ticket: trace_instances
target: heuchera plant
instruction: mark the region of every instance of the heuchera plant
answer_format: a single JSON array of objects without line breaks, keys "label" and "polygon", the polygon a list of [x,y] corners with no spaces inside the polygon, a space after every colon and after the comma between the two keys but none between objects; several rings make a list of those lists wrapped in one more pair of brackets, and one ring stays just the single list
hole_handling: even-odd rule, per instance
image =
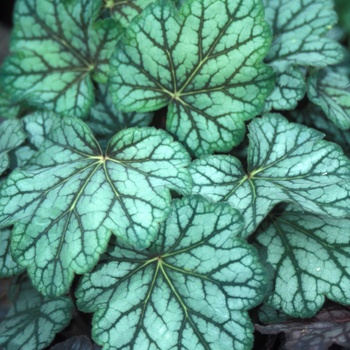
[{"label": "heuchera plant", "polygon": [[248,311],[255,307],[256,323],[272,323],[287,317],[302,318],[312,317],[322,309],[326,298],[344,305],[350,305],[350,136],[350,70],[347,28],[338,26],[333,0],[322,0],[17,0],[16,4],[10,54],[2,65],[0,80],[0,277],[12,277],[10,295],[12,306],[0,324],[0,346],[5,349],[44,349],[76,317],[92,313],[92,339],[104,349],[201,349],[238,350],[253,348],[253,322]]}]

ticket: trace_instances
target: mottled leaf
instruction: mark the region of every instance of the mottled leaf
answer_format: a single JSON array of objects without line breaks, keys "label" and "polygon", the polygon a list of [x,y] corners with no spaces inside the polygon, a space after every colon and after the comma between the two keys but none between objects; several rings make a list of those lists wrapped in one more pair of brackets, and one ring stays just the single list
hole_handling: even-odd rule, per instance
[{"label": "mottled leaf", "polygon": [[322,108],[322,109],[330,120],[339,128],[345,130],[350,129],[350,61],[338,66],[328,67],[325,69],[317,72],[309,77],[308,82],[308,96],[311,101]]},{"label": "mottled leaf", "polygon": [[183,193],[189,193],[191,186],[191,179],[186,168],[190,159],[183,147],[164,131],[151,128],[130,128],[122,131],[112,138],[105,153],[102,153],[89,128],[79,119],[66,117],[56,124],[46,138],[38,152],[24,169],[15,171],[2,184],[0,191],[0,225],[7,226],[14,224],[11,249],[20,265],[28,268],[28,272],[36,287],[45,295],[59,295],[67,291],[75,273],[84,273],[94,266],[101,253],[105,251],[111,232],[140,248],[146,247],[155,239],[159,223],[165,220],[170,210],[170,189]]},{"label": "mottled leaf", "polygon": [[193,193],[198,193],[214,201],[226,201],[242,212],[246,223],[247,235],[253,232],[274,205],[280,202],[292,202],[298,204],[306,211],[338,217],[349,215],[350,205],[349,184],[350,161],[343,153],[339,146],[322,140],[323,135],[317,131],[298,124],[291,123],[281,116],[276,114],[270,114],[252,121],[249,127],[248,172],[246,173],[238,159],[228,155],[207,156],[193,162],[190,169],[194,182]]},{"label": "mottled leaf", "polygon": [[20,110],[20,106],[19,104],[15,104],[11,101],[11,97],[8,93],[4,91],[3,87],[0,84],[0,118],[16,118],[18,115]]},{"label": "mottled leaf", "polygon": [[328,119],[325,115],[321,108],[313,104],[308,104],[304,109],[293,112],[292,116],[298,123],[302,123],[311,127],[315,128],[319,130],[325,134],[325,139],[336,143],[341,146],[345,153],[349,158],[350,154],[350,131],[342,130],[335,126],[335,124]]},{"label": "mottled leaf", "polygon": [[92,106],[89,117],[86,121],[89,126],[95,135],[101,135],[104,137],[111,137],[117,132],[125,128],[139,126],[147,126],[151,123],[153,115],[152,113],[140,113],[130,112],[132,113],[121,112],[115,108],[106,85],[100,84],[96,96],[96,104]]},{"label": "mottled leaf", "polygon": [[179,11],[172,0],[158,0],[143,11],[140,17],[127,28],[125,37],[119,42],[111,63],[111,90],[116,107],[126,111],[151,111],[169,104],[166,128],[190,149],[196,156],[217,151],[228,151],[242,140],[245,130],[244,121],[257,115],[263,107],[264,100],[271,91],[273,83],[272,70],[261,62],[269,48],[271,33],[264,19],[263,7],[260,0],[243,1],[213,0],[184,1]]},{"label": "mottled leaf", "polygon": [[130,23],[132,19],[141,13],[143,9],[144,9],[151,3],[155,2],[155,0],[104,0],[104,7],[109,11],[111,15],[117,22],[121,23],[123,27],[127,27]]},{"label": "mottled leaf", "polygon": [[22,124],[20,120],[12,119],[14,120],[7,120],[0,123],[0,176],[9,166],[9,159],[8,152],[14,149],[23,143],[26,137],[23,128]]},{"label": "mottled leaf", "polygon": [[272,93],[267,97],[265,107],[265,112],[269,111],[273,109],[278,110],[290,110],[294,109],[297,105],[298,101],[302,99],[306,91],[306,87],[304,75],[298,68],[294,67],[289,67],[285,70],[280,72],[278,71],[278,67],[275,67],[276,75],[276,82],[275,87]]},{"label": "mottled leaf", "polygon": [[74,0],[70,1],[48,0],[18,0],[16,4],[11,48],[12,54],[8,57],[3,66],[2,75],[3,84],[16,101],[27,100],[30,104],[52,110],[58,113],[74,116],[86,116],[94,99],[92,78],[100,82],[106,82],[109,74],[109,60],[120,34],[120,29],[113,19],[109,19],[95,23],[102,3],[98,0]]},{"label": "mottled leaf", "polygon": [[[271,49],[265,60],[276,70],[277,75],[282,75],[293,76],[293,79],[283,79],[283,84],[280,83],[281,77],[277,79],[278,83],[273,93],[273,98],[277,94],[282,96],[289,97],[291,100],[284,100],[282,104],[277,98],[270,99],[271,109],[293,109],[297,103],[303,96],[303,91],[305,88],[305,82],[303,77],[298,70],[297,66],[305,66],[322,67],[340,62],[343,56],[341,45],[326,36],[327,31],[336,23],[337,19],[332,0],[264,0],[266,17],[272,28],[273,34],[273,40]],[[295,88],[294,97],[291,91]]]},{"label": "mottled leaf", "polygon": [[280,215],[270,215],[269,220],[259,229],[256,239],[261,247],[262,254],[266,255],[266,263],[273,267],[275,276],[274,286],[267,300],[268,304],[294,317],[310,317],[316,314],[322,307],[326,297],[341,304],[350,304],[349,290],[350,280],[350,271],[348,262],[350,258],[350,233],[348,229],[350,224],[350,219],[334,219],[302,212],[294,206],[290,206]]},{"label": "mottled leaf", "polygon": [[232,350],[249,349],[252,345],[252,325],[246,311],[259,303],[264,296],[266,275],[256,256],[254,249],[243,240],[236,237],[243,228],[243,220],[239,213],[226,204],[211,204],[198,195],[174,201],[171,215],[161,227],[159,237],[147,251],[135,251],[118,241],[110,250],[101,263],[91,274],[85,275],[76,293],[78,300],[78,307],[86,312],[94,312],[93,325],[93,338],[106,349],[209,349]]},{"label": "mottled leaf", "polygon": [[57,333],[67,326],[71,318],[73,308],[73,304],[69,297],[50,298],[44,297],[40,294],[28,283],[21,284],[19,293],[14,305],[9,311],[6,317],[0,324],[0,346],[5,350],[17,350],[21,349],[32,350],[39,350],[43,349],[51,343]]},{"label": "mottled leaf", "polygon": [[11,229],[8,228],[4,229],[0,229],[0,278],[14,276],[24,271],[24,269],[15,262],[10,251],[10,243]]}]

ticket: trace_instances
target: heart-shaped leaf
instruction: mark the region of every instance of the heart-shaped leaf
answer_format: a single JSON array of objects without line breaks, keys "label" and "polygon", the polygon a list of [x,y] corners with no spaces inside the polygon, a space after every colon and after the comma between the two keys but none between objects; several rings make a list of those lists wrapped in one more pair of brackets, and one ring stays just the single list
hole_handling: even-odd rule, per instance
[{"label": "heart-shaped leaf", "polygon": [[227,201],[235,208],[241,211],[245,219],[247,231],[246,235],[252,233],[274,205],[280,202],[294,202],[306,210],[316,213],[330,215],[334,217],[341,217],[350,214],[350,161],[343,153],[340,147],[332,143],[322,140],[323,135],[319,132],[299,124],[290,123],[280,115],[270,114],[252,121],[249,126],[248,173],[245,172],[239,160],[229,155],[207,156],[193,162],[190,169],[194,182],[193,193],[197,193],[216,201]]},{"label": "heart-shaped leaf", "polygon": [[184,1],[179,11],[172,0],[159,0],[146,8],[138,19],[127,28],[125,37],[119,42],[111,63],[111,89],[117,108],[127,111],[150,111],[168,105],[167,130],[173,134],[196,155],[229,150],[241,141],[245,133],[244,121],[253,117],[261,111],[265,98],[271,91],[273,84],[272,70],[261,62],[268,50],[271,39],[271,33],[264,19],[263,8],[260,0],[245,1],[213,0]]},{"label": "heart-shaped leaf", "polygon": [[86,116],[94,98],[91,77],[100,82],[107,82],[109,70],[109,60],[122,29],[111,19],[95,22],[100,10],[101,4],[100,0],[74,0],[70,1],[52,0],[18,0],[16,4],[14,16],[14,30],[12,36],[11,50],[13,54],[5,61],[2,72],[3,85],[15,101],[27,100],[30,104],[50,109],[58,113],[74,116]]},{"label": "heart-shaped leaf", "polygon": [[266,285],[266,273],[258,261],[254,249],[243,240],[236,237],[243,228],[243,220],[239,213],[226,204],[212,204],[198,195],[174,201],[171,215],[161,227],[158,239],[147,251],[136,251],[118,241],[103,258],[103,262],[90,274],[84,276],[76,293],[78,300],[78,307],[86,312],[94,312],[93,325],[93,337],[97,343],[103,345],[104,349],[136,349],[213,349],[228,350],[249,349],[252,345],[252,325],[246,311],[259,303],[264,296]]},{"label": "heart-shaped leaf", "polygon": [[58,295],[66,292],[75,273],[85,273],[96,263],[101,253],[105,251],[111,232],[140,248],[147,247],[154,239],[158,230],[159,223],[166,219],[170,211],[170,189],[183,193],[189,193],[191,186],[191,179],[187,169],[190,159],[183,147],[164,131],[151,128],[130,128],[122,131],[112,138],[105,153],[102,153],[89,128],[80,119],[65,117],[54,126],[38,152],[24,169],[15,171],[3,182],[0,191],[0,225],[5,226],[15,224],[12,239],[12,251],[20,265],[28,268],[28,272],[37,288],[45,295]]}]

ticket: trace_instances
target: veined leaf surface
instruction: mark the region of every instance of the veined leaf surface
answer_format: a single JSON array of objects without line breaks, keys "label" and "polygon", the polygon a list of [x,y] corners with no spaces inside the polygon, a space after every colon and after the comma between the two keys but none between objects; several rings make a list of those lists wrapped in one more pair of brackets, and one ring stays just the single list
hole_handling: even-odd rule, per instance
[{"label": "veined leaf surface", "polygon": [[24,268],[18,265],[14,260],[10,251],[10,243],[11,229],[6,228],[4,229],[0,229],[0,278],[14,276],[24,271]]},{"label": "veined leaf surface", "polygon": [[349,261],[350,257],[350,244],[349,219],[334,219],[301,212],[297,207],[289,206],[285,212],[278,216],[271,215],[271,219],[263,224],[256,237],[267,263],[272,267],[274,274],[274,280],[273,288],[267,300],[268,304],[278,309],[282,309],[286,313],[295,317],[312,317],[321,309],[326,297],[336,302],[349,305],[350,301],[349,293],[350,277]]},{"label": "veined leaf surface", "polygon": [[103,262],[90,274],[84,276],[76,293],[78,300],[78,307],[85,312],[94,312],[93,325],[93,336],[96,342],[106,349],[209,349],[232,350],[249,349],[252,345],[252,325],[246,311],[259,303],[264,296],[266,285],[266,273],[258,261],[255,250],[243,240],[236,237],[244,227],[241,215],[227,204],[212,204],[198,195],[178,200],[174,200],[172,214],[162,226],[158,238],[147,251],[135,251],[119,242],[104,256]]},{"label": "veined leaf surface", "polygon": [[308,80],[308,96],[311,101],[322,108],[326,115],[335,125],[341,129],[346,130],[350,129],[350,59],[342,65],[332,67],[328,67],[310,76]]},{"label": "veined leaf surface", "polygon": [[9,166],[9,161],[8,152],[12,150],[20,145],[25,141],[26,135],[23,130],[22,121],[14,119],[12,120],[6,120],[0,124],[0,176]]},{"label": "veined leaf surface", "polygon": [[117,22],[121,23],[123,27],[127,27],[130,23],[132,19],[141,13],[143,9],[144,9],[151,3],[155,2],[155,0],[104,0],[104,7],[109,10],[111,15]]},{"label": "veined leaf surface", "polygon": [[65,117],[53,127],[51,132],[46,138],[37,154],[31,159],[29,165],[22,170],[14,171],[2,184],[0,191],[0,226],[15,225],[12,237],[12,251],[20,265],[28,268],[28,272],[36,287],[45,295],[59,295],[67,291],[75,272],[84,274],[96,263],[101,253],[105,251],[111,232],[128,242],[139,248],[146,248],[155,238],[159,223],[165,220],[170,210],[170,189],[183,193],[189,193],[191,186],[191,178],[186,168],[191,160],[183,147],[164,131],[150,128],[123,130],[112,138],[105,153],[102,153],[89,128],[80,119]]},{"label": "veined leaf surface", "polygon": [[109,90],[105,84],[99,84],[96,96],[96,103],[91,107],[90,114],[86,122],[89,126],[95,135],[103,135],[103,137],[111,137],[117,132],[128,127],[143,126],[147,126],[152,122],[153,113],[141,113],[129,112],[131,113],[122,112],[116,109],[112,101]]},{"label": "veined leaf surface", "polygon": [[194,182],[193,193],[197,193],[216,201],[226,201],[242,212],[246,223],[247,235],[254,231],[258,225],[276,203],[283,202],[293,202],[310,212],[338,217],[349,215],[350,207],[350,182],[350,161],[343,153],[340,147],[332,143],[322,140],[323,135],[317,131],[298,124],[290,123],[280,115],[270,114],[252,121],[249,126],[248,173],[245,172],[239,160],[229,155],[207,156],[193,162],[190,169]]},{"label": "veined leaf surface", "polygon": [[[337,16],[333,8],[333,0],[263,0],[265,7],[266,18],[272,28],[274,36],[271,49],[266,58],[266,62],[270,64],[275,70],[277,74],[276,87],[272,97],[267,99],[269,107],[269,109],[293,109],[299,100],[303,97],[306,90],[304,75],[300,73],[298,66],[326,67],[328,65],[335,64],[341,61],[343,54],[342,48],[340,44],[325,35],[328,30],[337,22]],[[287,69],[289,78],[285,76]],[[294,95],[291,90],[295,90]],[[280,97],[276,99],[276,95]]]},{"label": "veined leaf surface", "polygon": [[58,113],[74,116],[86,116],[94,98],[93,89],[91,78],[103,83],[107,81],[109,70],[109,60],[120,34],[120,27],[111,19],[95,22],[102,3],[98,0],[73,0],[69,1],[53,0],[19,0],[16,4],[14,16],[14,26],[11,48],[12,55],[5,61],[2,72],[3,84],[9,92],[14,100],[19,101],[25,99],[32,105],[43,106]]},{"label": "veined leaf surface", "polygon": [[172,0],[159,0],[146,8],[138,19],[127,28],[126,35],[119,42],[111,63],[111,89],[116,107],[125,111],[152,111],[169,104],[166,129],[173,134],[196,155],[211,153],[215,151],[228,151],[242,140],[245,130],[244,121],[253,117],[261,111],[265,98],[271,91],[273,84],[272,69],[261,62],[269,48],[271,37],[270,30],[264,20],[263,6],[260,0],[211,0],[185,1],[179,11]]},{"label": "veined leaf surface", "polygon": [[22,349],[31,350],[41,350],[48,346],[52,341],[57,333],[66,327],[71,319],[73,308],[73,304],[70,298],[66,297],[47,298],[38,293],[31,285],[29,281],[25,281],[19,288],[18,294],[14,304],[9,311],[5,318],[0,324],[0,343],[1,349],[8,350],[18,350]]}]

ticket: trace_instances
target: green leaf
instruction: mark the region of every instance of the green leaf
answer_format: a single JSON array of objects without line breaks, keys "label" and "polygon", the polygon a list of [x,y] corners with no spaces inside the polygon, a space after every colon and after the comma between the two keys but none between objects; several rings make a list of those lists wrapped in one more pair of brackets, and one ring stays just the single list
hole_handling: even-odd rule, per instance
[{"label": "green leaf", "polygon": [[12,103],[11,96],[5,91],[4,90],[2,86],[0,84],[0,118],[8,118],[10,119],[15,118],[18,116],[20,109],[20,105]]},{"label": "green leaf", "polygon": [[292,316],[299,317],[310,317],[316,314],[322,307],[326,297],[341,304],[350,304],[349,292],[350,276],[349,264],[350,254],[350,246],[349,219],[334,219],[302,212],[297,207],[289,206],[287,210],[280,215],[271,215],[269,221],[261,227],[257,234],[256,239],[261,246],[261,250],[267,255],[266,263],[273,267],[275,274],[274,288],[267,300],[268,304]]},{"label": "green leaf", "polygon": [[113,18],[124,27],[126,27],[130,24],[131,20],[142,12],[142,10],[152,3],[156,1],[154,0],[104,0],[104,7],[109,10],[110,13]]},{"label": "green leaf", "polygon": [[253,117],[261,111],[265,98],[271,91],[273,83],[273,74],[271,69],[261,62],[268,50],[271,39],[271,33],[264,19],[263,8],[260,0],[243,1],[211,0],[185,1],[178,12],[172,0],[158,0],[143,11],[140,17],[127,28],[125,37],[120,40],[111,61],[111,90],[115,104],[120,109],[126,111],[150,111],[169,105],[166,128],[191,150],[196,156],[217,151],[228,151],[235,145],[242,141],[245,131],[244,121]]},{"label": "green leaf", "polygon": [[9,166],[10,161],[9,159],[8,152],[14,149],[23,143],[26,137],[20,120],[12,119],[14,120],[7,120],[1,123],[0,124],[0,176]]},{"label": "green leaf", "polygon": [[288,0],[262,0],[265,5],[266,17],[272,28],[274,36],[271,49],[266,59],[271,64],[281,67],[286,67],[292,65],[300,65],[316,67],[324,67],[329,65],[338,63],[342,60],[343,52],[341,45],[325,36],[326,32],[337,22],[337,16],[333,8],[333,0],[296,0],[292,2]]},{"label": "green leaf", "polygon": [[334,142],[341,146],[345,153],[349,158],[350,154],[350,131],[341,130],[332,122],[327,118],[321,108],[313,104],[308,104],[304,109],[294,112],[293,116],[297,122],[305,124],[309,126],[317,129],[321,131],[325,134],[325,138],[330,141]]},{"label": "green leaf", "polygon": [[51,298],[43,297],[27,282],[21,284],[19,293],[17,299],[5,318],[0,324],[0,344],[4,350],[17,350],[21,349],[32,350],[41,350],[48,346],[52,341],[57,333],[66,327],[71,319],[73,308],[73,304],[69,297]]},{"label": "green leaf", "polygon": [[2,185],[0,189],[0,225],[7,226],[14,224],[11,249],[20,265],[28,268],[28,272],[38,290],[46,295],[58,295],[66,292],[74,276],[74,272],[82,274],[91,269],[96,263],[101,253],[105,251],[111,232],[139,248],[147,247],[154,239],[158,230],[159,223],[166,219],[170,211],[170,189],[185,194],[189,192],[191,187],[191,178],[186,168],[191,160],[183,147],[164,131],[151,128],[138,129],[134,128],[123,130],[112,138],[105,153],[102,153],[89,128],[79,119],[66,117],[54,126],[39,150],[26,168],[13,172]]},{"label": "green leaf", "polygon": [[350,129],[350,70],[349,61],[339,66],[328,67],[325,69],[317,72],[309,77],[308,82],[308,96],[311,101],[322,108],[329,119],[339,128],[345,130]]},{"label": "green leaf", "polygon": [[[293,109],[299,100],[304,96],[305,90],[305,79],[296,66],[302,66],[323,67],[340,62],[343,56],[342,46],[325,35],[337,21],[337,17],[333,7],[333,0],[264,0],[266,17],[272,28],[274,36],[271,49],[265,60],[274,68],[277,73],[277,84],[272,95],[268,100],[270,104],[268,110],[273,109]],[[282,96],[282,100],[278,100],[278,96]]]},{"label": "green leaf", "polygon": [[147,126],[151,123],[153,115],[152,113],[135,113],[133,112],[129,113],[121,112],[115,108],[106,85],[100,84],[96,96],[96,104],[91,108],[89,118],[85,121],[89,126],[95,135],[101,135],[104,137],[111,137],[117,132],[125,128],[139,126]]},{"label": "green leaf", "polygon": [[23,118],[24,126],[26,132],[28,136],[28,140],[37,150],[47,137],[53,126],[61,117],[55,113],[48,111],[44,110],[42,111],[36,111],[33,113],[27,115]]},{"label": "green leaf", "polygon": [[285,70],[280,72],[278,71],[278,67],[275,67],[276,75],[276,84],[274,89],[272,93],[267,97],[265,107],[265,112],[269,111],[273,109],[278,110],[290,110],[294,109],[297,105],[298,101],[302,99],[305,94],[306,90],[305,78],[303,73],[299,69],[295,67],[289,67]]},{"label": "green leaf", "polygon": [[343,29],[344,28],[349,34],[350,32],[350,2],[347,0],[335,0],[335,7],[339,16],[339,22]]},{"label": "green leaf", "polygon": [[230,350],[249,349],[252,345],[252,325],[246,311],[259,303],[264,296],[266,275],[256,256],[255,249],[237,236],[243,228],[243,220],[239,213],[226,204],[212,204],[198,195],[174,201],[171,215],[161,227],[158,239],[147,251],[135,251],[118,241],[92,273],[84,276],[76,292],[78,307],[85,312],[94,312],[93,325],[93,337],[97,343],[103,345],[105,349],[211,349]]},{"label": "green leaf", "polygon": [[14,276],[19,274],[25,270],[17,264],[14,260],[10,251],[10,241],[11,231],[8,227],[4,229],[0,229],[0,278]]},{"label": "green leaf", "polygon": [[280,115],[270,114],[252,121],[249,126],[248,173],[246,174],[239,160],[229,155],[207,156],[193,162],[190,168],[194,183],[193,192],[200,194],[214,201],[226,201],[235,208],[241,211],[245,219],[247,232],[243,236],[251,234],[274,205],[280,202],[292,202],[297,204],[307,211],[338,217],[349,215],[350,205],[349,190],[350,162],[338,145],[321,140],[323,135],[317,131],[298,124],[290,123]]},{"label": "green leaf", "polygon": [[86,116],[94,99],[91,77],[99,82],[106,82],[109,74],[109,60],[120,34],[120,27],[111,19],[95,23],[101,4],[99,0],[74,0],[70,1],[48,0],[19,0],[16,4],[14,19],[15,26],[13,32],[11,48],[13,54],[5,61],[2,72],[3,84],[9,92],[15,101],[27,100],[30,104],[49,109],[62,114],[74,116]]}]

